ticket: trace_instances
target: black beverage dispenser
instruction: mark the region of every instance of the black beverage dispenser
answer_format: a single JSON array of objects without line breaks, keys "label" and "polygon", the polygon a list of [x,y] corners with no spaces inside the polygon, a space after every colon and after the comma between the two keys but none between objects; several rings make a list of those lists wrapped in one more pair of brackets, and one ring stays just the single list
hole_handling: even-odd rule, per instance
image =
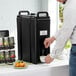
[{"label": "black beverage dispenser", "polygon": [[[50,53],[50,48],[45,49],[47,48],[45,48],[43,43],[45,38],[49,37],[50,35],[50,18],[47,12],[38,12],[36,16],[34,13],[32,14],[29,13],[29,11],[20,11],[17,17],[17,25],[18,39],[18,59],[21,60],[22,60],[33,63],[35,64],[40,63],[40,56],[44,55],[45,56]],[[23,14],[24,13],[26,14]]]}]

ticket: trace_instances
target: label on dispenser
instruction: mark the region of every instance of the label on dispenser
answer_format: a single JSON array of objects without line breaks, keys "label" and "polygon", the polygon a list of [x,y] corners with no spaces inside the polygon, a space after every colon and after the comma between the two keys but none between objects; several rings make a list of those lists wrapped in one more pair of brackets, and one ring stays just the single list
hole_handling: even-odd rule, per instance
[{"label": "label on dispenser", "polygon": [[47,30],[41,30],[40,32],[40,36],[45,35],[47,35]]}]

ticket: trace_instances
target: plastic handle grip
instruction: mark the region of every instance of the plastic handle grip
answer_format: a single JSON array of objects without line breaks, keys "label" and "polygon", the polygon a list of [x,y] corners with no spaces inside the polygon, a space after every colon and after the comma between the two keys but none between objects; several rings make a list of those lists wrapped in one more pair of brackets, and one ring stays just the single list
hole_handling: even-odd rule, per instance
[{"label": "plastic handle grip", "polygon": [[[48,17],[48,12],[38,12],[37,15],[37,17],[40,17],[40,14],[42,14],[41,18],[42,17]],[[44,16],[43,15],[44,13],[46,15]]]},{"label": "plastic handle grip", "polygon": [[27,13],[28,16],[30,14],[29,11],[19,11],[19,15],[21,15],[23,13]]}]

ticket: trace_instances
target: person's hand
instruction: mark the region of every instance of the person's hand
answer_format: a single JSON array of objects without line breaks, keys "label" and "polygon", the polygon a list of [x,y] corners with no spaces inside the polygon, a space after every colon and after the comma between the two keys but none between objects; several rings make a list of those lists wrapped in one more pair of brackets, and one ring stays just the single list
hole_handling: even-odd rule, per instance
[{"label": "person's hand", "polygon": [[48,64],[52,62],[54,59],[55,58],[53,58],[49,55],[48,54],[45,58],[45,62]]},{"label": "person's hand", "polygon": [[52,38],[45,38],[44,43],[45,48],[47,48],[51,45],[49,44],[52,44],[55,39],[55,37],[50,37]]},{"label": "person's hand", "polygon": [[68,0],[56,0],[59,2],[63,3],[67,1]]}]

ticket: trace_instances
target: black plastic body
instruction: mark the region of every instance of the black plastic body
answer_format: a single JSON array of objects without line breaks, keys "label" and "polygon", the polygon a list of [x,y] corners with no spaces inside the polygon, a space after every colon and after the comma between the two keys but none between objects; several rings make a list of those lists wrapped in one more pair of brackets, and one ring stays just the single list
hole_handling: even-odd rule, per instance
[{"label": "black plastic body", "polygon": [[8,37],[9,35],[9,31],[7,30],[0,30],[0,37]]},{"label": "black plastic body", "polygon": [[[17,30],[18,38],[17,36],[18,40],[18,59],[21,60],[22,60],[36,64],[38,63],[42,63],[40,61],[40,56],[45,55],[45,56],[50,53],[50,48],[45,49],[47,48],[45,48],[43,43],[45,38],[50,37],[50,17],[49,17],[47,12],[38,12],[37,16],[28,14],[29,15],[21,15],[19,12],[19,15],[17,17]],[[44,13],[47,15],[45,16],[39,17],[39,14],[43,14]]]}]

